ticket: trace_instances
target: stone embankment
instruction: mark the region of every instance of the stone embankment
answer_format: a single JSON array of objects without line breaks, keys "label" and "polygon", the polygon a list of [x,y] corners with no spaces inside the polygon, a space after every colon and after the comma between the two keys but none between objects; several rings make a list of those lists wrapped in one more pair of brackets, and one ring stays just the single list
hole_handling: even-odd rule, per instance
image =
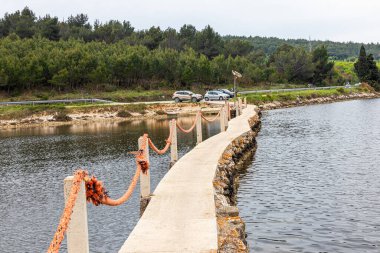
[{"label": "stone embankment", "polygon": [[236,196],[239,184],[239,171],[244,161],[249,160],[248,157],[253,156],[256,150],[256,140],[255,138],[261,127],[260,113],[258,113],[249,120],[250,131],[243,134],[237,138],[227,147],[218,163],[217,169],[213,184],[215,189],[215,200],[218,229],[218,252],[248,252],[249,250],[246,240],[245,224],[239,215],[239,211],[236,205]]},{"label": "stone embankment", "polygon": [[363,92],[361,93],[357,93],[335,96],[337,95],[327,97],[323,97],[304,99],[300,99],[293,101],[275,101],[270,103],[266,103],[262,105],[258,107],[263,110],[267,110],[292,107],[307,105],[318,104],[330,103],[334,102],[350,100],[357,99],[363,99],[380,98],[380,94],[378,93],[369,93]]},{"label": "stone embankment", "polygon": [[229,121],[227,130],[210,138],[199,144],[175,163],[157,186],[144,213],[120,250],[119,253],[137,252],[246,252],[248,248],[245,241],[244,224],[239,217],[234,198],[236,193],[238,164],[250,151],[255,145],[254,139],[260,126],[257,107],[249,105],[240,116]]}]

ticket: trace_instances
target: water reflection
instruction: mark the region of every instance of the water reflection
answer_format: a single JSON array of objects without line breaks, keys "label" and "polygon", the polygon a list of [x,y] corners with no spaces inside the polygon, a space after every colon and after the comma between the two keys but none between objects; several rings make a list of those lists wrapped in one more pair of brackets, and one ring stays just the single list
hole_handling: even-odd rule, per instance
[{"label": "water reflection", "polygon": [[262,129],[258,138],[258,148],[253,162],[242,176],[238,196],[238,204],[241,215],[246,222],[246,229],[251,250],[257,252],[380,252],[380,140],[380,99],[345,102],[325,105],[320,105],[264,112]]},{"label": "water reflection", "polygon": [[[137,121],[90,123],[82,125],[74,125],[6,130],[0,133],[0,204],[0,252],[44,252],[47,248],[54,233],[63,208],[63,179],[79,167],[87,169],[105,182],[106,187],[112,197],[119,197],[127,188],[135,170],[133,157],[127,153],[137,149],[137,138],[146,131],[159,147],[164,146],[169,130],[169,120],[164,119],[158,120],[148,118]],[[88,206],[90,243],[90,252],[116,252],[120,247],[137,222],[139,215],[139,194],[138,189],[128,202],[118,207],[100,207]],[[167,171],[170,159],[169,155],[159,156],[151,152],[150,160],[152,167],[152,187],[155,188],[160,180]],[[180,157],[195,145],[195,133],[187,135],[179,133],[179,141],[178,148]],[[208,124],[204,121],[203,128],[204,139],[219,132],[219,122]],[[187,128],[192,124],[194,116],[179,118],[180,124]],[[62,249],[63,253],[67,245],[63,244]]]}]

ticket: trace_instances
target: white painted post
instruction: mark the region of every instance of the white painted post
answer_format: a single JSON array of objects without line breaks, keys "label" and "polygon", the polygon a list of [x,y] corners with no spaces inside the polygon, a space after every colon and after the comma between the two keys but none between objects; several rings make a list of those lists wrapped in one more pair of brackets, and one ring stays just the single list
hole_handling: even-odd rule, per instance
[{"label": "white painted post", "polygon": [[236,113],[236,117],[238,117],[240,112],[239,111],[239,105],[238,101],[235,101],[234,104],[235,109]]},{"label": "white painted post", "polygon": [[199,111],[197,115],[196,129],[197,137],[197,145],[201,143],[202,141],[202,126],[201,111]]},{"label": "white painted post", "polygon": [[242,113],[242,100],[239,96],[238,101],[239,115],[243,114]]},{"label": "white painted post", "polygon": [[[86,199],[85,184],[83,180],[80,184],[80,188],[73,211],[66,234],[67,234],[67,249],[68,253],[89,253],[88,225],[87,218],[87,206]],[[74,177],[73,176],[69,176],[64,179],[64,191],[65,203],[67,203],[72,185]]]},{"label": "white painted post", "polygon": [[225,113],[224,113],[225,111],[223,107],[220,112],[220,117],[219,115],[220,121],[220,126],[221,132],[224,132],[225,130],[225,125],[224,121],[225,117]]},{"label": "white painted post", "polygon": [[[141,172],[140,175],[140,197],[142,198],[149,197],[151,192],[150,189],[150,169],[148,169],[146,173],[147,174],[145,174]],[[145,148],[144,153],[145,151],[147,161],[149,164],[149,150],[148,139],[146,139]],[[142,137],[141,136],[138,140],[138,146],[139,150],[141,150],[144,143],[143,144],[144,138]]]},{"label": "white painted post", "polygon": [[177,141],[177,130],[176,121],[174,118],[171,122],[171,126],[173,130],[172,134],[171,151],[171,166],[178,160],[178,156]]},{"label": "white painted post", "polygon": [[244,97],[244,108],[247,108],[247,97]]},{"label": "white painted post", "polygon": [[228,127],[228,105],[227,103],[224,107],[224,121],[225,129],[229,128]]}]

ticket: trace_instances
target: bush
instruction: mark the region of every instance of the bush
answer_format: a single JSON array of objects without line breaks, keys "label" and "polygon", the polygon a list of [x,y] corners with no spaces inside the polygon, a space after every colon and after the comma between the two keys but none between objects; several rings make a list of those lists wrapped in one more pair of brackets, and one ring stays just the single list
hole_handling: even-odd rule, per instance
[{"label": "bush", "polygon": [[118,117],[120,117],[125,118],[130,117],[132,116],[130,112],[123,110],[121,111],[117,111],[119,112],[115,115]]},{"label": "bush", "polygon": [[155,114],[159,115],[163,115],[168,114],[163,110],[159,110],[155,112],[157,113]]},{"label": "bush", "polygon": [[337,92],[341,94],[344,94],[345,92],[345,90],[342,86],[341,88],[337,88]]},{"label": "bush", "polygon": [[64,112],[60,112],[56,114],[53,117],[54,120],[57,121],[65,122],[70,121],[73,119]]}]

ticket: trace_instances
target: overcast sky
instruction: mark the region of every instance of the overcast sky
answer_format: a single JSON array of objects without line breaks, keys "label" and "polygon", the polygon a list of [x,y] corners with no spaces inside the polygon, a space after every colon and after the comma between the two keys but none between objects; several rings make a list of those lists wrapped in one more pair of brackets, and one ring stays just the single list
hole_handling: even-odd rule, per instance
[{"label": "overcast sky", "polygon": [[322,40],[368,42],[380,42],[380,0],[236,0],[232,1],[218,0],[88,0],[0,0],[0,13],[1,17],[6,12],[13,12],[26,6],[30,7],[38,16],[50,14],[62,20],[72,14],[83,13],[88,14],[91,22],[97,19],[103,22],[111,19],[128,20],[136,29],[145,29],[154,25],[163,28],[172,27],[177,29],[184,24],[192,24],[200,29],[209,24],[218,32],[223,35],[230,34],[234,35],[278,37],[283,38],[309,38]]}]

